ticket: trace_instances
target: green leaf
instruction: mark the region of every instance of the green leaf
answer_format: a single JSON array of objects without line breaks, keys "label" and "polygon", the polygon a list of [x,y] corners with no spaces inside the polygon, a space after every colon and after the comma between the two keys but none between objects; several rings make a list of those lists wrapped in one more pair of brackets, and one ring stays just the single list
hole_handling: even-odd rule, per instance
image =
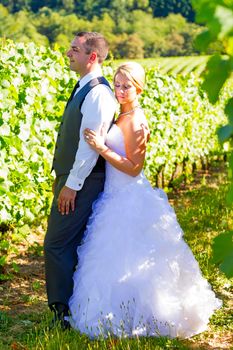
[{"label": "green leaf", "polygon": [[[230,169],[231,167],[232,172],[232,176],[231,176],[233,179],[233,152],[231,152],[231,153],[228,160],[229,164]],[[233,182],[232,183],[233,185]]]},{"label": "green leaf", "polygon": [[217,131],[220,142],[223,143],[227,141],[233,134],[233,125],[226,125],[222,127]]},{"label": "green leaf", "polygon": [[215,7],[216,5],[214,0],[211,1],[207,0],[201,0],[203,1],[197,0],[192,0],[192,3],[193,7],[196,11],[196,21],[203,24],[203,23],[210,22],[213,18]]},{"label": "green leaf", "polygon": [[229,58],[223,58],[219,55],[213,55],[209,60],[207,64],[205,73],[204,74],[204,81],[202,85],[202,87],[207,93],[209,99],[212,104],[216,103],[219,97],[219,94],[222,87],[225,82],[230,75],[231,71],[231,62]]},{"label": "green leaf", "polygon": [[233,251],[230,255],[225,258],[222,264],[220,264],[220,268],[222,272],[224,272],[227,278],[229,278],[233,277]]},{"label": "green leaf", "polygon": [[233,201],[233,182],[230,183],[232,184],[230,184],[226,198],[226,200],[227,204],[232,205]]},{"label": "green leaf", "polygon": [[15,272],[17,272],[15,273],[19,272],[20,268],[19,269],[19,265],[18,265],[14,262],[12,263],[12,267],[14,271]]},{"label": "green leaf", "polygon": [[228,117],[229,122],[232,124],[233,124],[233,98],[230,98],[227,102],[227,103],[224,110],[225,113]]},{"label": "green leaf", "polygon": [[6,186],[4,185],[0,185],[0,196],[1,196],[7,193],[8,192]]},{"label": "green leaf", "polygon": [[216,7],[215,15],[215,18],[217,18],[221,28],[219,34],[219,38],[222,39],[226,36],[231,33],[232,35],[233,27],[233,11],[227,7],[221,6],[220,5]]},{"label": "green leaf", "polygon": [[224,233],[217,236],[214,240],[212,248],[213,248],[213,262],[216,264],[220,265],[221,269],[224,273],[226,273],[227,277],[231,277],[232,269],[233,246],[233,231],[229,231]]},{"label": "green leaf", "polygon": [[4,266],[6,263],[7,256],[6,255],[2,255],[0,258],[0,266]]},{"label": "green leaf", "polygon": [[212,40],[216,39],[211,35],[211,34],[209,30],[206,30],[198,35],[194,42],[195,47],[202,52],[205,52],[207,49]]}]

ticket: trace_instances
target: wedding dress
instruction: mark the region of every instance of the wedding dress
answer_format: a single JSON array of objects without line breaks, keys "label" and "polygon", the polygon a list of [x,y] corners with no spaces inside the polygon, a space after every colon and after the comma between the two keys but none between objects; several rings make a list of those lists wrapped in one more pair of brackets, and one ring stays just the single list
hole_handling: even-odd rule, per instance
[{"label": "wedding dress", "polygon": [[[133,177],[121,172],[107,163],[106,168],[106,178],[104,191],[93,205],[93,212],[88,223],[83,243],[78,249],[79,262],[78,267],[74,275],[74,290],[69,302],[71,313],[71,325],[82,333],[86,333],[91,337],[112,334],[119,336],[165,336],[186,338],[206,330],[210,316],[222,305],[221,301],[217,299],[208,282],[202,276],[197,262],[188,246],[182,238],[183,233],[177,221],[175,213],[169,204],[165,193],[159,189],[153,189],[143,174]],[[125,156],[124,136],[120,128],[115,123],[109,132],[106,144],[117,153]]]}]

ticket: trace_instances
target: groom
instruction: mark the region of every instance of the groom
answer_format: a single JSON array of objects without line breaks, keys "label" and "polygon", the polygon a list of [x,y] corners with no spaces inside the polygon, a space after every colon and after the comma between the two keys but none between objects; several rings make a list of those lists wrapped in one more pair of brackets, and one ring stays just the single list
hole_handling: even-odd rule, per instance
[{"label": "groom", "polygon": [[59,322],[64,330],[70,325],[64,318],[69,314],[68,302],[73,290],[73,274],[77,261],[77,248],[82,240],[88,218],[91,213],[92,204],[103,189],[105,176],[105,162],[84,140],[83,129],[89,128],[98,132],[105,130],[105,135],[111,124],[116,106],[115,99],[107,81],[102,77],[101,65],[108,53],[108,48],[106,40],[101,34],[93,32],[79,32],[75,36],[67,53],[70,63],[70,69],[80,74],[80,80],[76,85],[68,101],[63,115],[58,134],[53,162],[53,166],[56,176],[53,187],[54,197],[48,222],[48,227],[44,243],[46,282],[48,305],[55,315],[54,322]]}]

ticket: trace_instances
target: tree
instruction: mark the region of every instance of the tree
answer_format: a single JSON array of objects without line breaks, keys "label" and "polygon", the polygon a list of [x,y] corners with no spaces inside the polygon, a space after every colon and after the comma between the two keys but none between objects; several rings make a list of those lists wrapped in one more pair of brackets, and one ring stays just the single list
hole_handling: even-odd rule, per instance
[{"label": "tree", "polygon": [[103,13],[108,12],[108,9],[111,8],[111,4],[112,3],[107,0],[74,0],[74,5],[75,3],[74,9],[75,13],[79,16],[84,17],[89,20],[90,20],[95,16],[100,17]]},{"label": "tree", "polygon": [[23,42],[28,42],[33,41],[40,45],[48,45],[48,41],[47,37],[42,35],[38,32],[36,27],[33,23],[33,21],[30,15],[27,11],[20,11],[14,14],[9,14],[8,10],[4,6],[0,5],[0,36],[5,37],[9,39],[12,39]]},{"label": "tree", "polygon": [[47,37],[50,43],[54,43],[57,36],[61,31],[61,17],[59,13],[57,12],[52,11],[50,8],[44,7],[36,14],[34,18],[34,22],[36,26],[39,33]]},{"label": "tree", "polygon": [[36,12],[40,11],[38,10],[44,7],[47,7],[52,9],[56,9],[58,4],[58,0],[41,0],[39,1],[35,0],[31,0],[31,10],[36,13]]},{"label": "tree", "polygon": [[194,38],[201,29],[196,24],[187,22],[187,21],[181,14],[171,14],[165,18],[153,18],[152,14],[137,10],[131,13],[127,22],[128,28],[128,34],[137,33],[138,35],[144,43],[144,57],[167,56],[172,56],[189,55],[195,53],[192,43]]},{"label": "tree", "polygon": [[75,5],[74,0],[61,0],[61,4],[63,9],[69,13],[74,11],[75,7]]},{"label": "tree", "polygon": [[18,12],[22,10],[25,10],[30,11],[31,9],[31,1],[33,0],[1,0],[1,4],[6,7],[7,7],[10,13],[13,13]]},{"label": "tree", "polygon": [[143,58],[144,56],[143,43],[139,36],[136,34],[126,35],[128,34],[124,34],[119,37],[115,46],[115,52],[113,51],[115,54],[116,58],[127,58],[131,59],[138,58]]},{"label": "tree", "polygon": [[165,17],[172,13],[176,14],[180,14],[185,17],[190,21],[194,21],[194,12],[192,7],[191,0],[149,0],[149,5],[152,9],[153,13],[155,17]]},{"label": "tree", "polygon": [[111,42],[112,36],[115,29],[115,23],[108,13],[104,13],[101,17],[95,17],[93,18],[91,24],[93,32],[94,31],[101,32],[106,38],[109,42],[110,44]]}]

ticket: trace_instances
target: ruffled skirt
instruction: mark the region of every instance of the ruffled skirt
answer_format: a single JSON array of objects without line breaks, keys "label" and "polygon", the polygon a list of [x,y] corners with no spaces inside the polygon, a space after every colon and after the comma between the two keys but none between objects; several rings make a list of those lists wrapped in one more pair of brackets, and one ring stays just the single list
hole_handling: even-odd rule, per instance
[{"label": "ruffled skirt", "polygon": [[83,243],[78,249],[79,262],[78,267],[74,275],[74,291],[69,303],[72,316],[71,325],[82,333],[86,333],[91,337],[112,334],[119,336],[133,336],[137,335],[150,336],[188,337],[206,330],[209,319],[215,310],[221,306],[221,301],[217,299],[209,284],[202,276],[197,262],[188,246],[182,238],[182,231],[177,221],[175,213],[169,204],[165,193],[161,190],[152,188],[146,178],[142,177],[121,189],[113,190],[106,185],[106,189],[95,203],[93,209],[93,213],[89,220]]}]

